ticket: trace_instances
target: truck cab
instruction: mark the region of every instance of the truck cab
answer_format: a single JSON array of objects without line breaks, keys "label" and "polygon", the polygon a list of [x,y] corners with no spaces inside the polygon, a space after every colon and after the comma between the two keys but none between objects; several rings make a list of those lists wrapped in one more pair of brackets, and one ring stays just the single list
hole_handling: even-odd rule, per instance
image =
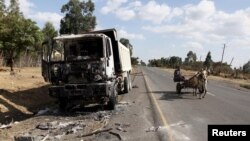
[{"label": "truck cab", "polygon": [[[131,79],[128,80],[131,69],[131,62],[129,71],[124,71],[124,67],[122,66],[124,59],[124,50],[122,53],[117,39],[115,30],[109,30],[109,32],[92,32],[84,34],[72,35],[66,35],[55,37],[53,41],[50,41],[43,44],[42,70],[42,74],[45,80],[51,83],[49,90],[50,96],[58,98],[60,102],[60,107],[64,109],[67,107],[67,104],[73,101],[80,101],[85,104],[94,103],[106,104],[110,109],[114,109],[115,105],[117,102],[117,94],[123,92],[128,92],[128,89],[131,89]],[[127,62],[131,60],[127,58]]]}]

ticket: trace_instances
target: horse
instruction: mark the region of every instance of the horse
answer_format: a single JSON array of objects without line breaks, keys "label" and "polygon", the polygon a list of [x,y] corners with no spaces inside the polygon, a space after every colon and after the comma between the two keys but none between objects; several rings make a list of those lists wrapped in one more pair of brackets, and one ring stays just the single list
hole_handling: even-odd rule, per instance
[{"label": "horse", "polygon": [[[198,77],[199,85],[198,83],[199,86],[198,87],[203,89],[203,92],[201,92],[199,97],[201,100],[201,98],[205,98],[205,96],[207,92],[207,81],[208,83],[207,78],[208,76],[210,71],[206,69],[202,69],[199,73]],[[202,95],[203,93],[203,96],[200,96]]]},{"label": "horse", "polygon": [[[208,70],[202,69],[202,70],[196,73],[195,75],[185,82],[187,87],[193,88],[193,96],[197,96],[197,90],[199,89],[200,94],[199,99],[204,98],[205,98],[205,96],[207,92],[207,79],[209,72]],[[204,94],[202,97],[202,93]]]}]

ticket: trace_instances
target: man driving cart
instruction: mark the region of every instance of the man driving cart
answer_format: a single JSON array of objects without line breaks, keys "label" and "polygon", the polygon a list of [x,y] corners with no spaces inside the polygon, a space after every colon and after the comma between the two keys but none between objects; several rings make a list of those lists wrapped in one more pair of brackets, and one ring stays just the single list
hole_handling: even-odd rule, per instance
[{"label": "man driving cart", "polygon": [[174,72],[174,82],[178,82],[185,81],[185,77],[183,76],[182,76],[180,68],[180,66],[177,66],[176,70]]}]

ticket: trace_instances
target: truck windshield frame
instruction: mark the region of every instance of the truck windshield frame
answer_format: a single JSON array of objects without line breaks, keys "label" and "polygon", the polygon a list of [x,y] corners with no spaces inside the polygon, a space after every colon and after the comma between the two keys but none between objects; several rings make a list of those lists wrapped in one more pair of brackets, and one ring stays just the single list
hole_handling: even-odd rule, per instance
[{"label": "truck windshield frame", "polygon": [[104,57],[103,40],[102,38],[98,37],[89,37],[85,38],[82,38],[74,40],[67,40],[63,41],[64,45],[65,55],[65,60],[69,61],[82,60],[95,59],[99,59]]}]

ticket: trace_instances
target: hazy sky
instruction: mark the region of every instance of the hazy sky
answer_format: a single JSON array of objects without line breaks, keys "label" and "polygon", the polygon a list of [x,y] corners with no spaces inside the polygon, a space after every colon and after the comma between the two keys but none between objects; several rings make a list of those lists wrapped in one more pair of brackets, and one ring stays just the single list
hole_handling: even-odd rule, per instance
[{"label": "hazy sky", "polygon": [[[222,52],[223,44],[226,43],[226,47],[224,61],[229,63],[234,56],[233,66],[239,67],[250,60],[250,0],[166,0],[94,0],[95,4],[95,15],[97,18],[97,29],[112,28],[116,28],[119,33],[119,37],[129,38],[134,48],[133,55],[147,62],[148,59],[175,56],[180,56],[184,59],[188,51],[191,50],[196,53],[198,59],[204,60],[208,51],[211,51],[212,59],[215,61],[220,61]],[[64,15],[60,12],[61,6],[67,2],[67,0],[20,0],[21,9],[26,17],[30,18],[37,22],[38,26],[42,28],[46,21],[51,21],[58,30],[60,25],[60,20]]]}]

